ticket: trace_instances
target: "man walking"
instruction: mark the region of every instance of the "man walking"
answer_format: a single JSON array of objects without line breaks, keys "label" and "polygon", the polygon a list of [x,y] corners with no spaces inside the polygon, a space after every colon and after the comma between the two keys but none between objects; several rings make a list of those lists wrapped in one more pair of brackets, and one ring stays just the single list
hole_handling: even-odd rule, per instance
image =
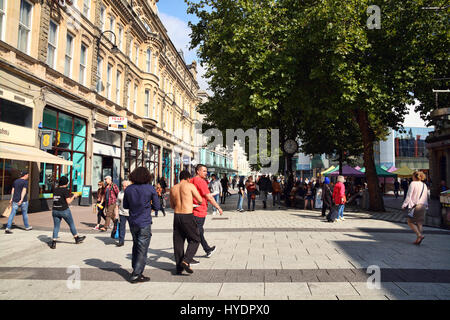
[{"label": "man walking", "polygon": [[261,195],[261,196],[263,203],[263,208],[266,209],[267,207],[267,200],[268,192],[272,191],[271,190],[271,183],[269,179],[269,178],[264,175],[259,179],[258,184]]},{"label": "man walking", "polygon": [[281,206],[280,196],[281,194],[281,187],[279,182],[279,178],[278,178],[275,176],[273,176],[272,188],[273,206],[274,208],[276,203],[278,204],[278,207],[280,210]]},{"label": "man walking", "polygon": [[[216,202],[220,201],[219,200],[219,197],[221,197],[224,191],[223,190],[221,182],[218,180],[216,175],[212,173],[211,178],[212,179],[211,182],[209,184],[209,189],[211,192],[211,194]],[[217,210],[214,206],[213,209],[213,215],[216,215]]]},{"label": "man walking", "polygon": [[222,188],[221,204],[225,204],[225,200],[228,192],[229,182],[227,178],[226,174],[223,174],[223,178],[220,181]]},{"label": "man walking", "polygon": [[28,212],[28,198],[27,200],[28,181],[29,175],[27,171],[21,172],[20,178],[16,179],[13,183],[11,195],[10,206],[12,206],[11,214],[9,216],[6,228],[5,233],[12,234],[11,228],[13,220],[16,214],[19,207],[21,208],[24,225],[26,231],[32,230],[32,228],[29,224],[27,210]]},{"label": "man walking", "polygon": [[211,247],[208,244],[204,236],[204,228],[205,218],[207,214],[207,209],[208,201],[218,210],[220,215],[222,215],[223,211],[219,205],[214,199],[211,194],[208,188],[208,185],[206,181],[207,175],[207,170],[206,166],[202,164],[198,164],[196,167],[196,176],[189,181],[195,185],[202,198],[201,205],[194,197],[194,218],[197,224],[199,231],[201,243],[203,249],[206,253],[206,257],[210,257],[216,248],[215,246]]},{"label": "man walking", "polygon": [[104,227],[100,228],[101,231],[107,231],[110,225],[111,221],[115,221],[118,217],[116,217],[116,207],[117,197],[120,192],[116,184],[113,183],[111,176],[107,176],[105,179],[106,186],[105,191],[105,212],[106,218]]},{"label": "man walking", "polygon": [[[193,258],[198,249],[200,242],[200,234],[193,213],[193,200],[195,199],[198,204],[202,204],[202,198],[196,187],[188,181],[191,177],[190,172],[183,170],[180,174],[180,182],[170,190],[170,205],[174,210],[173,239],[174,251],[176,266],[176,274],[181,274],[183,270],[189,273],[193,273],[193,271],[189,265],[193,262]],[[188,244],[186,252],[184,250],[184,243],[187,238]]]},{"label": "man walking", "polygon": [[401,183],[401,186],[403,190],[404,194],[404,199],[405,201],[408,192],[409,186],[409,185],[406,179],[403,179]]},{"label": "man walking", "polygon": [[400,184],[401,183],[399,183],[397,178],[395,178],[394,186],[394,190],[395,198],[397,199],[399,194]]}]

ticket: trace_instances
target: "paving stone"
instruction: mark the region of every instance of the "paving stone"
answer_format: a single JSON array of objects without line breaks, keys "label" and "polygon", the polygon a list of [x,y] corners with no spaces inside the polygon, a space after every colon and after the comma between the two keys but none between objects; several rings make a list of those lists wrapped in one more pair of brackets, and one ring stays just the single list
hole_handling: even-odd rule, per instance
[{"label": "paving stone", "polygon": [[264,296],[264,283],[224,283],[219,293],[219,296],[229,296],[233,295],[244,296]]},{"label": "paving stone", "polygon": [[288,283],[275,283],[265,282],[265,295],[278,295],[297,296],[310,295],[310,291],[308,286],[306,282]]},{"label": "paving stone", "polygon": [[358,295],[358,293],[353,287],[350,283],[330,282],[308,282],[309,287],[312,295],[326,295],[333,294],[339,295],[337,294],[344,295]]}]

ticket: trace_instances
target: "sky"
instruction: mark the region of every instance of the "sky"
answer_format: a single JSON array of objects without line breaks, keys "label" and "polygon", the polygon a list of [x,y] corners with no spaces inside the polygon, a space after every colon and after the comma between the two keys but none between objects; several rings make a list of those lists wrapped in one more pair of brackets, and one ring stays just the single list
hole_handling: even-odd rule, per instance
[{"label": "sky", "polygon": [[188,21],[197,22],[198,18],[194,15],[187,15],[187,5],[184,0],[160,0],[157,4],[160,19],[167,30],[169,36],[177,50],[181,49],[183,51],[186,64],[191,64],[193,60],[197,61],[197,68],[198,76],[197,80],[201,89],[209,91],[207,81],[202,76],[206,71],[201,67],[195,50],[189,50],[190,44],[190,35],[191,31],[188,25]]}]

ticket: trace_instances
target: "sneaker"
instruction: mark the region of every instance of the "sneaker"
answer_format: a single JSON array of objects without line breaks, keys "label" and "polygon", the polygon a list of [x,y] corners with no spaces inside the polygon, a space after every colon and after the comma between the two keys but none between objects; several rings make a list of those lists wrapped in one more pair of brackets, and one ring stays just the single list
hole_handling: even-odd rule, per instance
[{"label": "sneaker", "polygon": [[342,220],[340,221],[345,221],[345,218],[343,217],[339,218]]},{"label": "sneaker", "polygon": [[12,234],[13,233],[10,229],[6,229],[5,232],[7,234]]},{"label": "sneaker", "polygon": [[207,252],[206,257],[210,257],[215,251],[216,250],[216,246],[212,246],[214,247],[211,247],[211,250]]},{"label": "sneaker", "polygon": [[125,245],[124,244],[123,242],[117,242],[116,245],[117,247],[121,247]]},{"label": "sneaker", "polygon": [[191,264],[199,264],[200,262],[194,259],[192,259]]},{"label": "sneaker", "polygon": [[95,230],[99,230],[99,226],[96,226],[92,229]]},{"label": "sneaker", "polygon": [[146,282],[150,281],[150,277],[145,277],[147,276],[139,275],[141,276],[133,277],[130,279],[130,283],[133,283]]},{"label": "sneaker", "polygon": [[32,226],[29,227],[24,230],[29,231],[33,229]]},{"label": "sneaker", "polygon": [[75,243],[78,244],[83,242],[84,239],[85,241],[86,236],[79,236],[75,238]]}]

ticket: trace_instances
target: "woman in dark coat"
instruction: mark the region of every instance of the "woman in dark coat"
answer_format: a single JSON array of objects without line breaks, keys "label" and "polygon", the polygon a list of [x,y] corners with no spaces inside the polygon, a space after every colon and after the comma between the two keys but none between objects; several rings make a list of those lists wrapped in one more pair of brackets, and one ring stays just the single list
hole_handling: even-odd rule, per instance
[{"label": "woman in dark coat", "polygon": [[331,210],[332,206],[332,193],[330,187],[330,181],[328,177],[326,177],[323,184],[322,199],[323,197],[322,216],[326,216],[326,209]]}]

